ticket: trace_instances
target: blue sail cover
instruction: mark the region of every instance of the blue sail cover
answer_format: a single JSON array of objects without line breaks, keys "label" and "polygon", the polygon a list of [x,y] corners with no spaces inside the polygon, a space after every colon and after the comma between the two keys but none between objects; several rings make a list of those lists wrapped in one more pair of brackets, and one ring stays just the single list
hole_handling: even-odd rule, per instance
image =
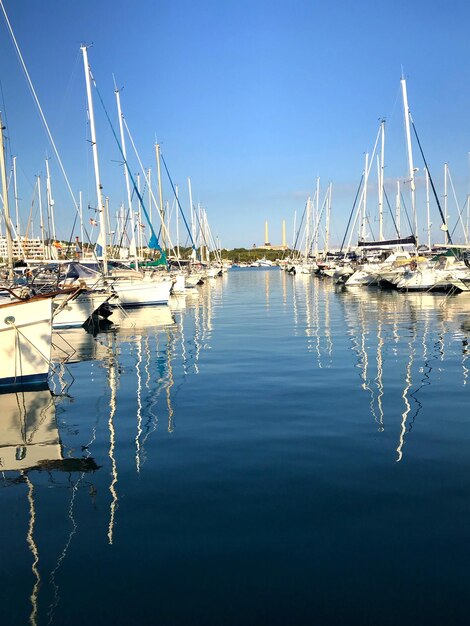
[{"label": "blue sail cover", "polygon": [[160,253],[160,259],[157,259],[157,264],[160,265],[166,265],[167,263],[166,255],[159,244],[158,241],[157,237],[155,233],[152,228],[152,234],[148,243],[148,247],[149,249],[158,250]]}]

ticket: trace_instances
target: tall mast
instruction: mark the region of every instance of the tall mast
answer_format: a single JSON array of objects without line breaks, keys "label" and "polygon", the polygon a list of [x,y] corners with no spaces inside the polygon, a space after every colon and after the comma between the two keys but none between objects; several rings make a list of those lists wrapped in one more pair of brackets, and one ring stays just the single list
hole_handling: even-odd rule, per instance
[{"label": "tall mast", "polygon": [[210,259],[208,242],[207,231],[207,224],[205,211],[204,207],[201,207],[201,220],[202,238],[204,242],[205,259],[207,263]]},{"label": "tall mast", "polygon": [[116,86],[115,91],[118,114],[120,135],[122,154],[125,161],[124,166],[124,172],[126,188],[128,209],[129,213],[131,233],[130,247],[129,254],[130,258],[134,258],[135,265],[135,269],[138,270],[138,261],[135,240],[135,223],[132,205],[131,191],[127,161],[127,156],[123,123],[123,118],[120,99],[120,92]]},{"label": "tall mast", "polygon": [[52,194],[51,180],[49,166],[49,160],[50,159],[46,158],[46,189],[48,213],[48,221],[50,225],[49,232],[49,237],[56,241],[55,223],[54,214],[54,205],[55,203],[53,199]]},{"label": "tall mast", "polygon": [[329,244],[330,222],[331,205],[332,195],[332,183],[330,182],[328,191],[327,204],[326,218],[325,225],[325,252],[324,256],[326,256],[329,250]]},{"label": "tall mast", "polygon": [[[137,228],[138,235],[138,239],[137,244],[140,249],[139,255],[142,259],[142,209],[140,200],[139,199],[137,216],[138,230]],[[137,172],[136,177],[137,185],[137,189],[139,197],[141,199],[141,191],[140,174],[141,173]]]},{"label": "tall mast", "polygon": [[80,225],[81,244],[82,252],[82,256],[84,252],[84,234],[83,213],[83,208],[82,191],[80,191],[79,194],[79,203]]},{"label": "tall mast", "polygon": [[152,204],[152,199],[151,178],[151,168],[148,168],[147,172],[148,172],[147,178],[148,188],[148,192],[149,214],[150,222],[153,226]]},{"label": "tall mast", "polygon": [[383,118],[381,121],[381,151],[380,158],[379,181],[379,241],[382,241],[384,239],[383,228],[383,211],[384,179],[384,162],[385,140],[385,121]]},{"label": "tall mast", "polygon": [[309,249],[310,228],[311,212],[311,200],[310,195],[307,200],[306,217],[306,222],[305,245],[305,251],[304,255],[305,257],[304,261],[307,262]]},{"label": "tall mast", "polygon": [[100,236],[102,247],[103,270],[106,275],[108,270],[107,253],[107,238],[106,217],[102,195],[102,186],[100,181],[100,177],[97,145],[93,105],[90,78],[91,72],[88,61],[87,51],[87,47],[82,45],[81,49],[83,56],[87,95],[90,123],[90,128],[92,148],[94,168],[97,205],[97,209],[100,214]]},{"label": "tall mast", "polygon": [[431,250],[431,233],[430,210],[430,200],[429,177],[429,173],[427,168],[425,168],[425,172],[426,194],[426,200],[427,222],[428,246],[429,250]]},{"label": "tall mast", "polygon": [[39,174],[37,178],[38,182],[38,190],[39,210],[41,238],[44,258],[46,258],[45,242],[44,231],[44,226],[43,213],[42,202],[41,179]]},{"label": "tall mast", "polygon": [[396,204],[396,225],[398,238],[400,238],[401,228],[400,222],[401,214],[400,190],[400,183],[399,179],[397,179],[397,183]]},{"label": "tall mast", "polygon": [[163,197],[161,176],[161,172],[160,145],[157,143],[155,146],[156,151],[157,173],[158,185],[160,210],[161,218],[163,226],[162,231],[162,239],[163,249],[166,250],[165,224],[165,210],[163,204]]},{"label": "tall mast", "polygon": [[411,198],[412,212],[413,216],[416,241],[418,244],[418,228],[415,195],[415,180],[414,176],[415,172],[413,162],[410,128],[410,113],[408,104],[406,82],[402,77],[401,82],[404,111],[405,129],[407,148],[409,175],[411,194]]},{"label": "tall mast", "polygon": [[11,223],[9,207],[5,159],[3,135],[3,128],[2,119],[0,113],[0,171],[2,187],[2,193],[4,209],[5,229],[6,233],[7,255],[9,275],[9,279],[13,280],[13,249],[11,227]]},{"label": "tall mast", "polygon": [[[190,177],[188,177],[189,199],[190,206],[191,224],[191,234],[193,245],[195,248],[196,236],[195,215],[194,206],[193,208],[192,190]],[[194,261],[196,258],[196,252],[194,248],[191,255]]]},{"label": "tall mast", "polygon": [[204,260],[203,249],[203,235],[202,231],[201,212],[201,207],[199,201],[198,204],[198,212],[199,232],[199,236],[200,256],[202,262]]},{"label": "tall mast", "polygon": [[447,189],[448,181],[448,165],[447,161],[444,165],[444,223],[443,227],[444,231],[444,244],[448,244],[448,230],[447,226],[448,218],[448,187]]},{"label": "tall mast", "polygon": [[318,255],[318,241],[319,231],[320,211],[319,207],[320,187],[320,177],[317,177],[316,192],[316,206],[315,211],[316,215],[314,229],[315,227],[314,238],[314,253],[315,259]]},{"label": "tall mast", "polygon": [[367,199],[367,190],[369,170],[369,153],[366,153],[365,156],[364,181],[363,194],[362,217],[360,239],[365,242],[366,239],[366,221]]},{"label": "tall mast", "polygon": [[15,205],[16,225],[15,230],[16,228],[16,236],[18,243],[18,247],[20,244],[20,232],[19,209],[18,196],[17,181],[16,156],[12,156],[13,168],[13,175],[14,189]]},{"label": "tall mast", "polygon": [[179,237],[179,212],[178,191],[178,185],[175,185],[176,207],[176,245],[178,261],[180,258]]}]

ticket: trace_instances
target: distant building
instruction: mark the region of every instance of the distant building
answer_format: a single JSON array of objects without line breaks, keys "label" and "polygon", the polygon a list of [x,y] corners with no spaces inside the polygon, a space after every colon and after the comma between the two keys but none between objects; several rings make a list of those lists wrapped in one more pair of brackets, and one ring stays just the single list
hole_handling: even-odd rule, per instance
[{"label": "distant building", "polygon": [[[41,240],[38,238],[33,238],[21,237],[19,241],[15,238],[12,242],[12,246],[13,256],[17,258],[40,259],[44,258],[44,247]],[[0,236],[0,257],[6,259],[8,255],[6,237],[4,236]]]},{"label": "distant building", "polygon": [[268,228],[268,221],[265,221],[265,239],[264,248],[269,247],[272,245],[269,243]]},{"label": "distant building", "polygon": [[283,220],[282,225],[282,245],[273,245],[269,242],[268,225],[268,221],[265,221],[265,241],[264,245],[256,247],[256,244],[253,244],[253,249],[256,248],[264,250],[284,251],[289,249],[286,243],[286,231],[285,220]]}]

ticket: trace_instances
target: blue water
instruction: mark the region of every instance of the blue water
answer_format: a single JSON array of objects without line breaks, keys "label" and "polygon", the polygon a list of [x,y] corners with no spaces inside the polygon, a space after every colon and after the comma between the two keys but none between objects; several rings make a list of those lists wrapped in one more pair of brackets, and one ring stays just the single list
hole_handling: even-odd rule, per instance
[{"label": "blue water", "polygon": [[3,624],[257,624],[467,624],[470,589],[470,390],[469,369],[470,299],[466,296],[409,295],[370,289],[343,290],[317,278],[289,275],[276,269],[234,270],[161,308],[136,311],[96,337],[84,330],[65,331],[55,338],[55,371],[48,391],[0,395],[0,593]]}]

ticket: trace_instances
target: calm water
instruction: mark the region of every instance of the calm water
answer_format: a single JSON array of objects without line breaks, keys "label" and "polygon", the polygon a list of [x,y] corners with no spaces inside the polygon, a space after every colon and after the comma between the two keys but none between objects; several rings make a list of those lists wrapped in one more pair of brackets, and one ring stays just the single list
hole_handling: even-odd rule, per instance
[{"label": "calm water", "polygon": [[0,588],[2,624],[259,624],[467,624],[470,601],[470,387],[469,370],[470,298],[401,294],[365,289],[343,291],[320,279],[261,270],[235,270],[164,307],[120,317],[121,327],[93,336],[80,328],[55,337],[54,397],[47,391],[0,396]]}]

